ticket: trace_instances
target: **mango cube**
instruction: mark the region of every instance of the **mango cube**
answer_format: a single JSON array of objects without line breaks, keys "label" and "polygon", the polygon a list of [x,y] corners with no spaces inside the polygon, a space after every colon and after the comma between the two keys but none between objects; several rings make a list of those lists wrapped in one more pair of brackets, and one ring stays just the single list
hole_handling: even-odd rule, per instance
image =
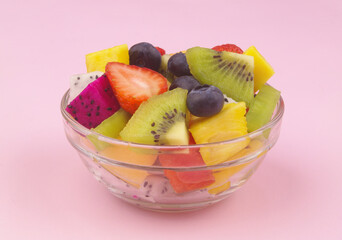
[{"label": "mango cube", "polygon": [[258,51],[253,45],[246,50],[243,54],[254,57],[254,92],[257,92],[268,80],[274,73],[274,71],[272,67]]}]

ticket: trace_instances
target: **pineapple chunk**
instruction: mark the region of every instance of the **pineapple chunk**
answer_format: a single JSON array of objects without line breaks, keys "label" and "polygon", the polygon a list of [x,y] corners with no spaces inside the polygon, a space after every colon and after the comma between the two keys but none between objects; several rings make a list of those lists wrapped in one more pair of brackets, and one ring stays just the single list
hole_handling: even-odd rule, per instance
[{"label": "pineapple chunk", "polygon": [[87,70],[88,74],[89,72],[98,71],[105,72],[105,67],[108,62],[118,62],[126,64],[129,64],[129,59],[128,48],[127,44],[121,44],[123,45],[116,46],[112,48],[106,49],[92,53],[86,55],[86,62]]},{"label": "pineapple chunk", "polygon": [[[211,185],[207,187],[209,193],[213,194],[217,194],[226,190],[230,187],[230,183],[229,178],[233,176],[235,174],[239,172],[255,161],[256,159],[251,160],[251,161],[238,165],[221,169],[215,170],[213,173],[215,180],[215,182]],[[244,157],[252,153],[259,151],[264,145],[264,140],[262,139],[253,139],[246,148],[245,148],[239,152],[229,159],[229,161],[230,161]],[[263,152],[258,155],[258,157],[262,156],[265,152]]]},{"label": "pineapple chunk", "polygon": [[[231,103],[224,105],[224,106],[220,113],[208,118],[197,119],[190,127],[189,131],[191,132],[194,139],[197,144],[218,142],[240,137],[247,134],[247,124],[245,116],[246,110],[246,106],[244,102],[237,103]],[[224,162],[244,148],[249,144],[250,140],[251,139],[247,138],[241,141],[214,146],[204,147],[200,148],[200,152],[204,161],[208,165],[212,165]]]},{"label": "pineapple chunk", "polygon": [[274,73],[274,71],[272,67],[258,51],[253,45],[246,50],[243,54],[251,56],[255,57],[254,58],[254,92],[257,92],[268,80]]},{"label": "pineapple chunk", "polygon": [[[209,193],[214,195],[217,194],[218,194],[230,188],[231,186],[231,185],[230,181],[227,182],[222,185],[218,185],[212,186],[207,187]],[[214,174],[215,178],[215,182],[214,184],[219,180],[217,175],[216,177]]]}]

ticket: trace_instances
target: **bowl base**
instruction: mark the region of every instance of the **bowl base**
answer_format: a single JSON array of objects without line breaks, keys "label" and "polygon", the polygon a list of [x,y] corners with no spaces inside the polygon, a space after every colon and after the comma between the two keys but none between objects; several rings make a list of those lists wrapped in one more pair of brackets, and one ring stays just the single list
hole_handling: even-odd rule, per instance
[{"label": "bowl base", "polygon": [[224,197],[217,199],[212,199],[209,201],[194,203],[184,203],[180,204],[164,203],[159,203],[145,202],[137,199],[133,199],[125,197],[119,194],[117,194],[111,191],[112,194],[123,201],[141,209],[155,212],[170,213],[175,213],[190,212],[200,210],[206,208],[227,198],[229,196],[225,195]]}]

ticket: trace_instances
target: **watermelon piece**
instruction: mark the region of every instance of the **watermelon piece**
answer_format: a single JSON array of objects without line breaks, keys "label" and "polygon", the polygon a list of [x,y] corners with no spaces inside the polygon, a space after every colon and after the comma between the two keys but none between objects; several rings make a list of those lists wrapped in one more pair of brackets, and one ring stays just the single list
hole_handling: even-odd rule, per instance
[{"label": "watermelon piece", "polygon": [[[164,174],[169,180],[171,185],[176,193],[182,193],[195,190],[201,189],[206,187],[210,185],[216,181],[213,175],[211,170],[189,171],[182,171],[184,172],[169,170],[164,170]],[[197,149],[189,149],[189,153],[185,154],[163,154],[159,155],[159,161],[162,166],[167,167],[180,167],[201,166],[205,166],[205,164],[201,156],[201,155]],[[194,141],[192,137],[190,137],[190,144],[194,144]]]},{"label": "watermelon piece", "polygon": [[66,110],[72,117],[82,125],[89,129],[97,127],[101,122],[109,117],[119,110],[120,106],[114,94],[107,77],[104,75],[99,78],[87,86],[67,107]]}]

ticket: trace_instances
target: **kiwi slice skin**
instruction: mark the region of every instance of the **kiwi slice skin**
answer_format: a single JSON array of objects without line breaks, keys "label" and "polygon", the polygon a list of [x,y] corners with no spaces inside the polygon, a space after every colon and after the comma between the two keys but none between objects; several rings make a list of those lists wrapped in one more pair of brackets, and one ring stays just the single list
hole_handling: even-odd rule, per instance
[{"label": "kiwi slice skin", "polygon": [[252,103],[246,116],[248,132],[252,132],[260,128],[266,124],[271,120],[274,110],[280,97],[280,92],[274,88],[268,85],[263,85],[254,99]]},{"label": "kiwi slice skin", "polygon": [[168,91],[160,95],[157,95],[150,98],[145,102],[143,102],[124,128],[120,133],[122,140],[136,143],[158,145],[187,145],[189,141],[188,131],[187,126],[188,126],[186,102],[187,94],[188,90],[177,88],[171,91]]},{"label": "kiwi slice skin", "polygon": [[253,100],[254,92],[254,58],[246,55],[223,51],[222,53],[211,49],[198,47],[187,49],[186,54],[187,61],[189,65],[190,71],[195,78],[202,84],[213,85],[217,87],[226,95],[232,98],[236,101],[244,101],[248,107]]}]

